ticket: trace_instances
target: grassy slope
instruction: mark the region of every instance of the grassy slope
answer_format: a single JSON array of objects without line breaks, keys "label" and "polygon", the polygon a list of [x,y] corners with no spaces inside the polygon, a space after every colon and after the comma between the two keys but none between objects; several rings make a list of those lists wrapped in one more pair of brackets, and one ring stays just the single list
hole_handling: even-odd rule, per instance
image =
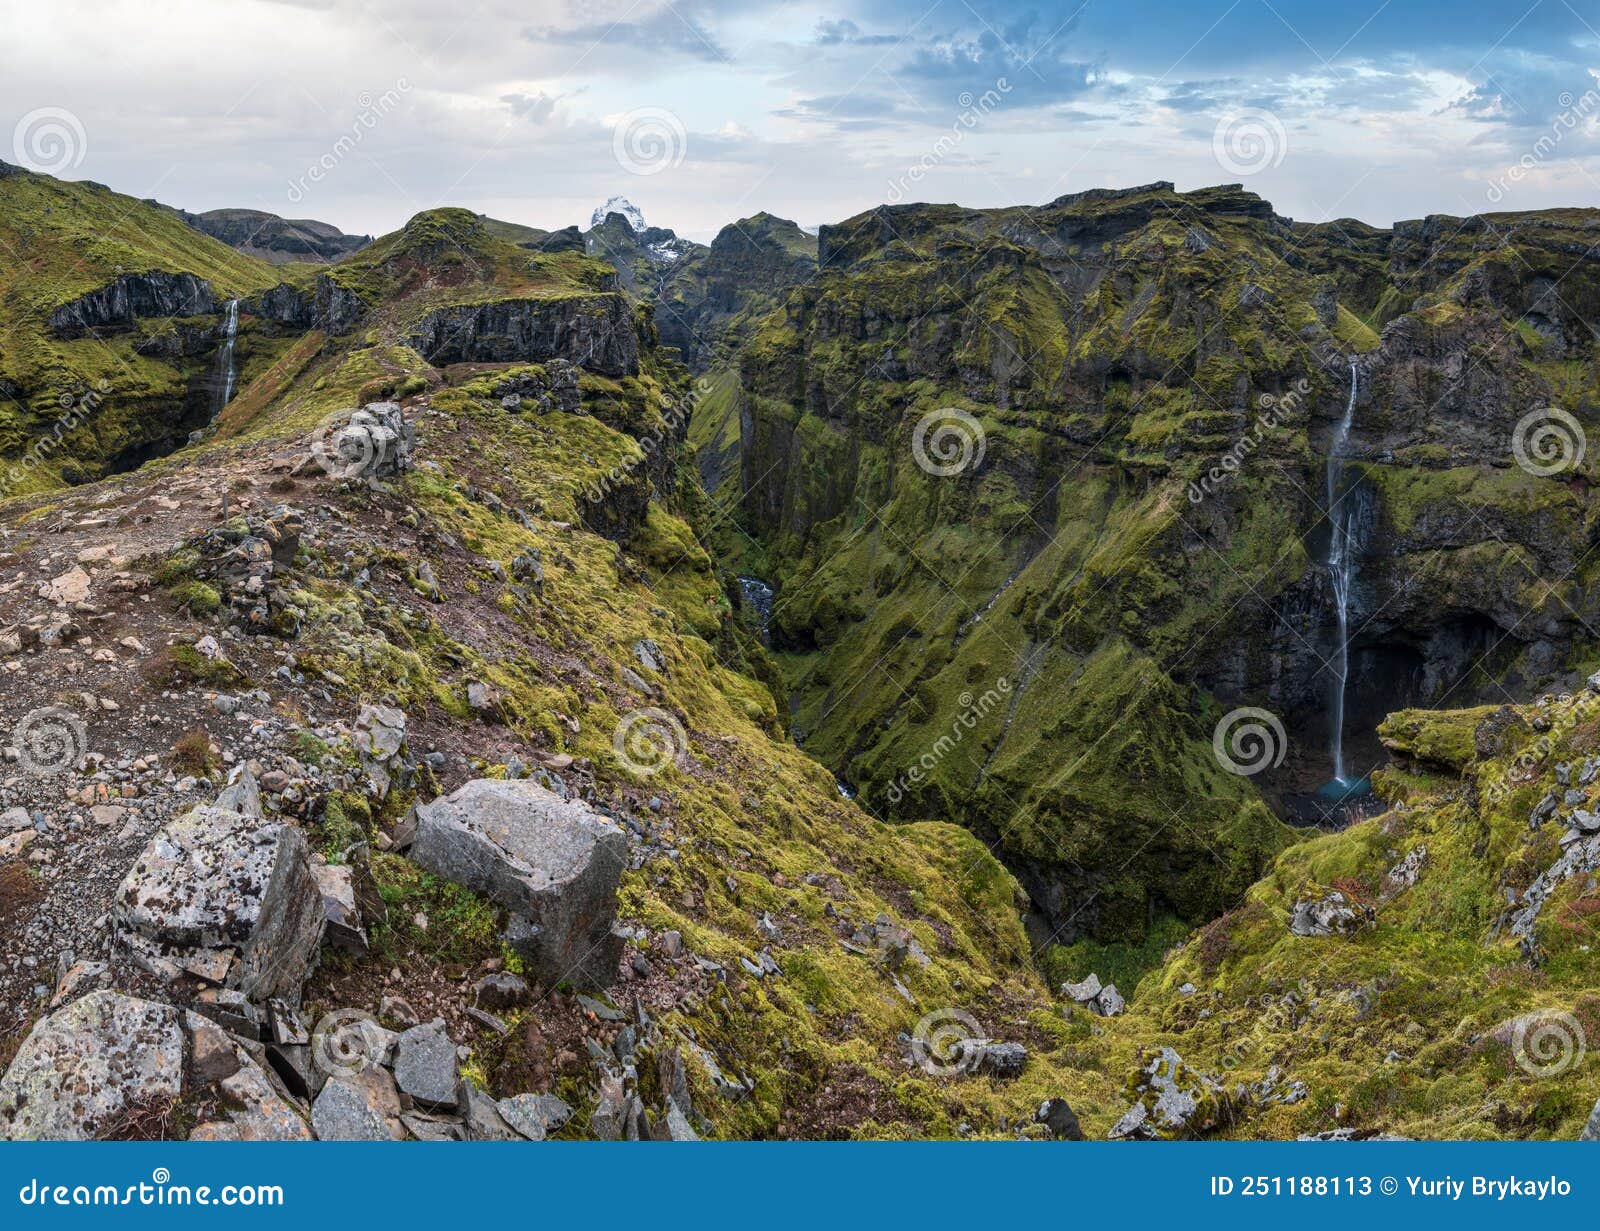
[{"label": "grassy slope", "polygon": [[13,171],[0,177],[0,380],[17,387],[14,396],[0,397],[0,458],[15,458],[47,434],[66,406],[90,390],[99,391],[100,402],[88,422],[65,437],[63,450],[29,475],[18,490],[50,486],[67,474],[92,475],[98,462],[139,436],[139,419],[183,399],[190,378],[207,367],[205,356],[173,362],[137,354],[138,343],[179,322],[146,322],[137,332],[98,339],[58,340],[47,328],[49,313],[56,308],[127,273],[189,272],[209,281],[218,297],[237,297],[277,282],[273,269],[189,228],[170,211],[113,192],[102,186]]},{"label": "grassy slope", "polygon": [[[1290,228],[1292,247],[1253,213],[1248,195],[1221,188],[1183,196],[1164,192],[1025,211],[924,207],[842,223],[829,271],[765,320],[745,352],[743,407],[755,417],[744,477],[763,492],[747,502],[734,549],[781,584],[774,617],[806,747],[861,788],[863,801],[883,815],[911,819],[957,817],[1003,839],[1015,858],[1054,863],[1091,903],[1077,923],[1138,945],[1151,910],[1200,922],[1233,901],[1282,839],[1247,785],[1217,774],[1208,739],[1221,710],[1187,680],[1218,645],[1250,652],[1249,624],[1308,572],[1316,516],[1304,496],[1319,476],[1311,408],[1339,406],[1344,392],[1312,350],[1369,352],[1399,308],[1395,283],[1412,262],[1422,271],[1405,282],[1423,347],[1458,347],[1467,320],[1493,343],[1472,362],[1493,362],[1530,406],[1557,401],[1588,418],[1597,404],[1592,354],[1541,364],[1540,340],[1472,298],[1466,287],[1518,287],[1593,240],[1594,217],[1518,216],[1515,251],[1444,219],[1432,238],[1407,239],[1389,268],[1377,232],[1361,227]],[[1588,504],[1580,487],[1531,479],[1519,469],[1452,469],[1449,424],[1369,470],[1389,534],[1403,541],[1421,518],[1471,514],[1496,530],[1468,549],[1398,557],[1435,610],[1589,610],[1595,560],[1550,596],[1515,542],[1566,537],[1576,558],[1587,541]],[[979,477],[931,478],[912,464],[912,428],[925,413],[960,406],[982,423],[986,454]],[[1209,507],[1190,507],[1187,484],[1248,432],[1261,394],[1281,395],[1303,376],[1308,389]],[[908,787],[903,776],[964,718],[969,701],[1002,678],[1022,686],[1012,705],[981,713],[955,749]],[[1077,249],[1041,259],[1013,242],[1022,230],[1084,238]],[[1343,298],[1330,329],[1319,325],[1312,302],[1331,280]],[[1584,277],[1570,300],[1579,311],[1600,283]],[[1007,391],[1001,405],[973,395],[991,382]],[[723,447],[712,422],[695,439]]]}]

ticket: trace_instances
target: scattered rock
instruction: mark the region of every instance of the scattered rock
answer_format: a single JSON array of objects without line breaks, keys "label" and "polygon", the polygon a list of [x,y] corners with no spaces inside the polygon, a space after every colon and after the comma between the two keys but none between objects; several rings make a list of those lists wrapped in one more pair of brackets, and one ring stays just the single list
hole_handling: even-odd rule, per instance
[{"label": "scattered rock", "polygon": [[417,808],[417,835],[409,856],[423,868],[488,896],[513,913],[510,940],[531,976],[547,987],[565,981],[584,987],[604,987],[613,981],[624,941],[614,931],[617,887],[628,856],[627,838],[621,828],[582,802],[566,800],[530,780],[511,782],[478,778],[452,794]]},{"label": "scattered rock", "polygon": [[525,1138],[536,1141],[542,1141],[565,1125],[572,1115],[571,1107],[557,1096],[545,1094],[522,1094],[498,1100],[498,1110],[503,1120]]},{"label": "scattered rock", "polygon": [[116,891],[111,918],[119,940],[140,964],[164,979],[175,980],[186,974],[237,989],[250,998],[284,997],[296,1000],[314,960],[322,932],[324,913],[303,833],[293,825],[214,807],[199,807],[162,827],[147,845]]},{"label": "scattered rock", "polygon": [[368,952],[368,941],[358,908],[352,869],[347,865],[332,865],[319,862],[313,865],[313,872],[322,901],[325,923],[324,939],[332,948],[358,955]]},{"label": "scattered rock", "polygon": [[394,1062],[394,1076],[398,1089],[426,1107],[453,1110],[457,1107],[459,1085],[457,1077],[455,1044],[450,1039],[442,1019],[435,1019],[428,1023],[412,1027],[401,1034],[396,1047]]},{"label": "scattered rock", "polygon": [[108,991],[97,991],[37,1022],[0,1082],[0,1137],[11,1140],[85,1140],[118,1135],[125,1120],[142,1114],[164,1118],[182,1095],[184,1083],[184,1042],[178,1009]]},{"label": "scattered rock", "polygon": [[342,1141],[378,1141],[403,1139],[405,1134],[400,1120],[401,1108],[394,1081],[385,1069],[369,1065],[353,1076],[333,1076],[326,1083],[312,1106],[312,1127],[318,1139]]},{"label": "scattered rock", "polygon": [[1038,1123],[1045,1125],[1055,1139],[1080,1141],[1085,1139],[1078,1118],[1065,1100],[1060,1098],[1050,1098],[1040,1106],[1035,1118]]},{"label": "scattered rock", "polygon": [[1130,1081],[1125,1093],[1135,1101],[1108,1134],[1110,1139],[1174,1139],[1197,1136],[1225,1125],[1232,1117],[1232,1105],[1219,1081],[1188,1066],[1172,1048],[1162,1047],[1152,1052],[1141,1052],[1142,1066]]},{"label": "scattered rock", "polygon": [[1295,935],[1308,937],[1336,935],[1349,935],[1374,923],[1375,915],[1371,908],[1348,903],[1342,892],[1332,890],[1318,897],[1298,900],[1293,908],[1289,931]]}]

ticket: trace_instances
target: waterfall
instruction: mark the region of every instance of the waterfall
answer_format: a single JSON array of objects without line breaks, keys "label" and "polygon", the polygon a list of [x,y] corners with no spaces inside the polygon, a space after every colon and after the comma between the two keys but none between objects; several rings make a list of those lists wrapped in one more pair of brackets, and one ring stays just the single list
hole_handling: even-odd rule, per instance
[{"label": "waterfall", "polygon": [[237,375],[235,363],[235,352],[238,322],[238,300],[234,299],[227,302],[224,329],[224,340],[218,352],[216,363],[216,393],[212,409],[213,420],[225,408],[232,398],[236,387]]},{"label": "waterfall", "polygon": [[1331,747],[1335,782],[1346,783],[1343,749],[1343,733],[1346,685],[1349,672],[1349,613],[1352,582],[1356,566],[1356,534],[1359,530],[1360,516],[1359,501],[1344,499],[1342,455],[1351,430],[1358,388],[1358,366],[1353,359],[1350,364],[1350,389],[1345,411],[1332,440],[1326,464],[1326,496],[1330,535],[1327,563],[1335,598],[1338,638],[1334,661],[1336,674],[1332,720]]}]

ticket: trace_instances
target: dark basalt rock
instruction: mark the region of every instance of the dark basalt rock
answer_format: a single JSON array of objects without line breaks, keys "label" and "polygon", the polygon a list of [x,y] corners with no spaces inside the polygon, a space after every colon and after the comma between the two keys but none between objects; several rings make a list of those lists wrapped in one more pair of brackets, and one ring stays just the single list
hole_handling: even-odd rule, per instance
[{"label": "dark basalt rock", "polygon": [[559,358],[602,375],[615,377],[635,374],[639,371],[640,335],[632,304],[623,294],[606,293],[553,299],[515,299],[442,308],[430,313],[412,332],[406,341],[431,363],[440,366],[464,362],[538,362]]},{"label": "dark basalt rock", "polygon": [[49,328],[61,339],[78,338],[94,332],[120,332],[132,330],[140,318],[207,316],[220,308],[209,282],[193,274],[153,271],[148,273],[124,275],[53,310],[49,318]]}]

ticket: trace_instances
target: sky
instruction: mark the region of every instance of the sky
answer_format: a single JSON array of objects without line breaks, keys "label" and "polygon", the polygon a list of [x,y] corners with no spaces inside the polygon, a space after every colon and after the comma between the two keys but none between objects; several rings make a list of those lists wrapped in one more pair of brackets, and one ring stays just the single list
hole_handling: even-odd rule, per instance
[{"label": "sky", "polygon": [[1182,189],[1239,181],[1297,220],[1355,217],[1377,225],[1425,215],[1600,204],[1600,4],[1593,0],[1069,0],[1068,4],[986,0],[109,0],[0,0],[0,159],[194,210],[242,206],[379,235],[423,209],[451,204],[538,227],[586,224],[596,204],[619,194],[637,203],[649,221],[705,241],[727,222],[765,210],[813,227],[887,202],[936,201],[981,206],[1040,204],[1088,188],[1172,180]]}]

